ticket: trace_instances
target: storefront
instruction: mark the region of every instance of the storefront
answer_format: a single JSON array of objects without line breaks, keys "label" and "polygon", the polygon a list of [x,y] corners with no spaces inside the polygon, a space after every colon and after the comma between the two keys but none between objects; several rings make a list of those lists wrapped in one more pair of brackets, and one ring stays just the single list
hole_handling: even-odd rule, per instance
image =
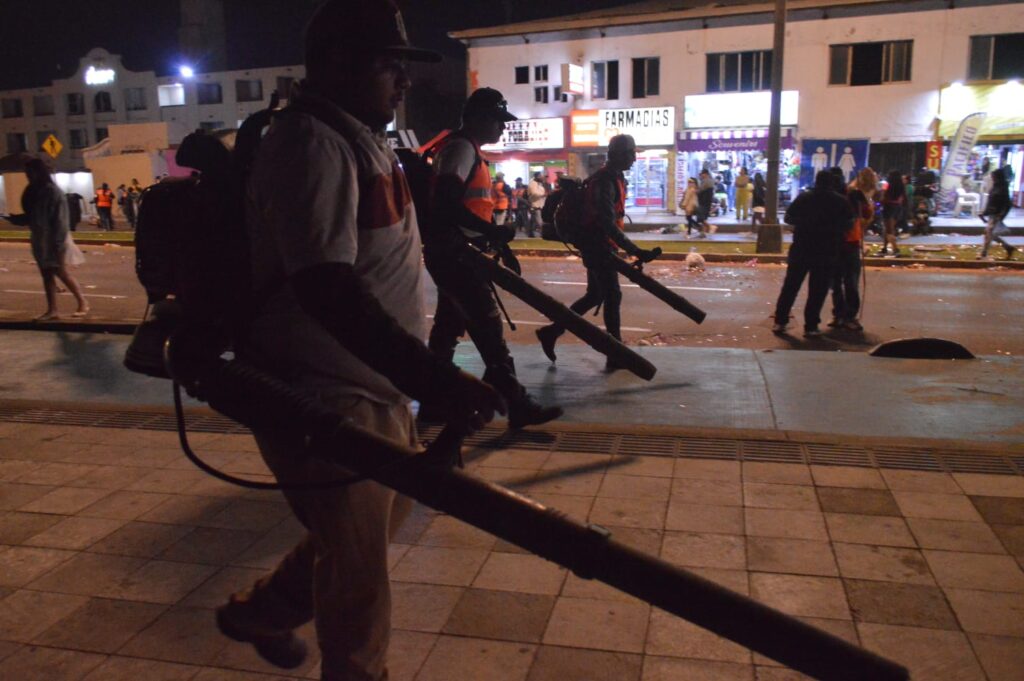
[{"label": "storefront", "polygon": [[516,179],[521,178],[526,184],[536,172],[541,172],[547,182],[553,185],[559,173],[567,174],[569,170],[568,155],[565,144],[567,119],[563,117],[554,118],[522,119],[508,123],[501,139],[495,144],[481,146],[485,158],[490,162],[492,175],[501,172],[510,184],[514,184]]},{"label": "storefront", "polygon": [[[770,92],[750,92],[695,95],[685,96],[684,102],[683,130],[677,136],[676,188],[674,205],[678,207],[688,178],[698,176],[701,170],[707,169],[713,174],[729,169],[733,176],[744,166],[752,178],[757,172],[767,177],[767,155],[771,97]],[[782,111],[780,189],[787,197],[795,178],[789,171],[795,158],[795,139],[799,100],[797,91],[783,91],[782,96]]]},{"label": "storefront", "polygon": [[627,174],[628,186],[626,205],[628,211],[637,213],[670,211],[673,207],[669,200],[674,191],[674,178],[672,170],[675,163],[674,137],[675,107],[653,107],[647,108],[580,110],[573,112],[571,120],[572,174],[586,177],[598,169],[605,163],[608,140],[617,134],[629,134],[635,139],[637,146],[637,161]]},{"label": "storefront", "polygon": [[1024,110],[1024,86],[1018,81],[1012,80],[1007,82],[970,85],[954,83],[941,90],[937,132],[940,139],[948,142],[953,139],[961,125],[970,118],[978,122],[979,127],[964,166],[959,166],[965,170],[976,191],[983,194],[987,185],[985,176],[993,169],[1009,167],[1011,197],[1018,207],[1024,205]]}]

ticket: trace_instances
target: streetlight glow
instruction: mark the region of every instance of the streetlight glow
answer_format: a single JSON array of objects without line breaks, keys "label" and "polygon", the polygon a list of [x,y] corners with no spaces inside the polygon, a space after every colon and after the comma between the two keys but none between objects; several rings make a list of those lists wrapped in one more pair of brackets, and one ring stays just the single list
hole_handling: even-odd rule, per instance
[{"label": "streetlight glow", "polygon": [[192,78],[194,75],[194,70],[191,66],[185,65],[179,66],[179,72],[182,77],[187,78]]}]

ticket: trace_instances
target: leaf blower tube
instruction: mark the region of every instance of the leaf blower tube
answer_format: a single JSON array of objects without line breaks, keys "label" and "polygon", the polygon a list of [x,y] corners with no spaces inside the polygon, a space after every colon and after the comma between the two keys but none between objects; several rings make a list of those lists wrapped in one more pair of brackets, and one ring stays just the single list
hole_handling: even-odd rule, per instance
[{"label": "leaf blower tube", "polygon": [[369,477],[432,508],[448,514],[569,569],[582,577],[599,580],[812,677],[825,680],[846,681],[869,679],[876,681],[909,679],[905,669],[855,645],[669,563],[626,546],[601,527],[578,523],[560,512],[514,492],[451,467],[434,449],[456,447],[462,442],[447,429],[426,453],[418,454],[350,424],[317,401],[301,395],[282,382],[238,360],[230,361],[189,352],[187,342],[179,345],[174,336],[167,344],[168,371],[195,396],[208,402],[214,409],[254,430],[299,431],[309,436],[311,455],[323,457],[359,475]]},{"label": "leaf blower tube", "polygon": [[560,302],[536,288],[510,270],[470,245],[460,253],[460,259],[480,275],[508,292],[578,337],[591,347],[639,377],[650,381],[657,371],[655,366],[612,336],[574,312]]},{"label": "leaf blower tube", "polygon": [[[682,296],[669,289],[642,271],[640,267],[630,263],[613,253],[609,252],[608,257],[615,270],[635,284],[682,314],[699,324],[703,322],[707,314]],[[661,248],[656,248],[656,258],[661,252]]]}]

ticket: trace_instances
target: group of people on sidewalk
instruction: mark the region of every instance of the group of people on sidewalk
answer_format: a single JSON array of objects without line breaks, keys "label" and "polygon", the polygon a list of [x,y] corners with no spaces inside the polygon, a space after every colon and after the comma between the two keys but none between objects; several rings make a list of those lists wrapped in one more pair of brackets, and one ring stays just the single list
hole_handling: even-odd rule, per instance
[{"label": "group of people on sidewalk", "polygon": [[506,182],[504,173],[496,172],[492,183],[491,194],[494,205],[493,222],[497,225],[509,225],[517,231],[522,231],[530,238],[535,237],[543,222],[541,215],[546,198],[552,191],[552,187],[544,178],[541,172],[535,172],[527,185],[522,178],[515,178],[515,184],[511,186]]},{"label": "group of people on sidewalk", "polygon": [[[713,177],[708,169],[702,169],[698,178],[689,178],[678,208],[686,215],[686,235],[691,236],[695,231],[698,238],[704,238],[707,233],[715,233],[717,226],[708,222],[709,217],[726,213],[729,209],[729,196],[728,189],[721,174]],[[754,229],[765,222],[765,211],[767,186],[761,173],[755,173],[752,179],[745,167],[741,167],[733,180],[735,193],[734,202],[737,220],[743,222],[749,218]],[[667,227],[661,231],[667,234],[677,231],[672,227]]]}]

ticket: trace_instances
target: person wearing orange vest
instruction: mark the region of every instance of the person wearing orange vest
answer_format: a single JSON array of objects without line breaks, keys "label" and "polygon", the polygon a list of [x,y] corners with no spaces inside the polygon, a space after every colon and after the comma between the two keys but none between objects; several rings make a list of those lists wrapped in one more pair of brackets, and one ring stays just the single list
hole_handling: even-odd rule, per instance
[{"label": "person wearing orange vest", "polygon": [[[608,262],[608,257],[618,257],[613,251],[618,248],[646,263],[656,257],[653,252],[639,248],[624,233],[626,182],[624,174],[636,161],[636,143],[631,135],[616,135],[609,140],[606,164],[587,179],[583,209],[583,230],[587,238],[577,244],[587,271],[587,287],[585,295],[569,306],[571,310],[582,316],[592,309],[602,305],[606,331],[621,342],[620,308],[622,296],[617,272]],[[553,347],[565,329],[556,323],[538,329],[536,333],[544,352],[553,363],[557,359]],[[614,371],[622,367],[609,358],[606,364],[606,371]]]},{"label": "person wearing orange vest", "polygon": [[[495,203],[487,161],[481,157],[480,145],[498,142],[508,121],[518,120],[507,109],[507,102],[498,90],[482,88],[473,92],[464,105],[461,127],[440,142],[434,156],[431,201],[431,221],[423,226],[424,262],[438,289],[438,302],[427,346],[440,359],[452,360],[460,336],[468,332],[486,365],[483,380],[501,393],[508,405],[508,422],[510,429],[541,424],[563,415],[560,407],[537,404],[517,380],[513,358],[503,337],[503,324],[490,283],[461,262],[459,256],[467,248],[466,241],[483,250],[495,249],[507,254],[503,259],[512,269],[519,269],[506,244],[514,235],[514,229],[493,222]],[[427,421],[443,421],[436,405],[426,402],[420,406],[419,419]]]},{"label": "person wearing orange vest", "polygon": [[96,205],[100,223],[100,228],[108,231],[113,229],[112,209],[114,196],[107,183],[103,183],[100,189],[96,191],[95,196],[92,202]]},{"label": "person wearing orange vest", "polygon": [[510,206],[512,194],[511,189],[504,180],[503,172],[496,173],[494,182],[492,186],[492,198],[494,205],[493,218],[495,225],[504,225],[507,217]]}]

